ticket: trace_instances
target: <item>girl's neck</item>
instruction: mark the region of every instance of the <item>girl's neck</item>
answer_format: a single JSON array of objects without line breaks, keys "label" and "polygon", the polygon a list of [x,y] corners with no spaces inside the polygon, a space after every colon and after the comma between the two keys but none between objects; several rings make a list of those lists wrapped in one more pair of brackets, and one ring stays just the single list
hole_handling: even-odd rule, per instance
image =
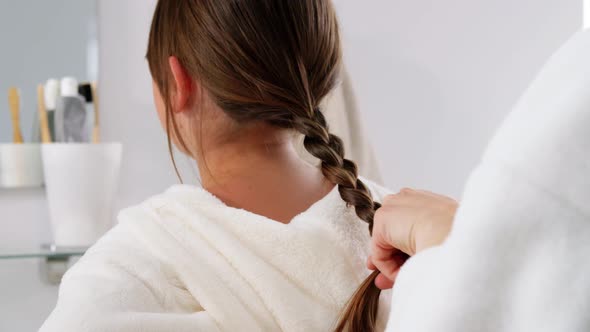
[{"label": "girl's neck", "polygon": [[334,187],[323,176],[320,170],[302,160],[294,149],[292,135],[287,133],[278,134],[274,133],[255,132],[250,135],[240,135],[240,139],[218,145],[213,148],[206,148],[206,153],[198,162],[203,187],[216,196],[229,206],[244,209],[283,223],[288,223],[296,215],[306,210],[314,203],[324,197]]}]

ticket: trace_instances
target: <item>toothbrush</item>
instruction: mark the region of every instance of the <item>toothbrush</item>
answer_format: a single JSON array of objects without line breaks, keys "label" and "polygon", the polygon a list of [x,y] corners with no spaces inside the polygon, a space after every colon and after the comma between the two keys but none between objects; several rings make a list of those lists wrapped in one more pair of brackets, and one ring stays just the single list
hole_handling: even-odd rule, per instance
[{"label": "toothbrush", "polygon": [[41,132],[41,139],[42,143],[51,143],[51,136],[49,127],[48,122],[48,117],[46,108],[45,103],[44,89],[43,85],[38,85],[37,92],[38,105],[39,121]]},{"label": "toothbrush", "polygon": [[17,88],[11,87],[8,94],[10,110],[13,129],[13,142],[16,144],[23,144],[23,138],[22,133],[20,129],[20,119],[19,115],[20,111],[20,98],[19,93]]},{"label": "toothbrush", "polygon": [[57,107],[57,103],[60,95],[60,83],[57,79],[51,78],[45,82],[44,91],[44,97],[45,109],[47,113],[48,126],[50,133],[51,141],[55,141],[55,111]]},{"label": "toothbrush", "polygon": [[96,144],[100,142],[99,117],[99,103],[97,91],[97,87],[96,82],[91,83],[92,98],[94,105],[94,126],[92,136],[92,142]]}]

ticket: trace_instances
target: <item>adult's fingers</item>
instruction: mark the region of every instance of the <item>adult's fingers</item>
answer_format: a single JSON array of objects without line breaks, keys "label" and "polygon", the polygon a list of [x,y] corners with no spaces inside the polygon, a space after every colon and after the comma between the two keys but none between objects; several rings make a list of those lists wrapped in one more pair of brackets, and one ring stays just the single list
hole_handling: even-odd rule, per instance
[{"label": "adult's fingers", "polygon": [[384,276],[386,275],[380,274],[376,277],[375,282],[375,284],[379,289],[384,290],[389,289],[393,287],[394,281],[388,278]]},{"label": "adult's fingers", "polygon": [[394,280],[396,274],[400,267],[404,264],[408,257],[407,255],[400,251],[392,247],[386,248],[379,246],[373,246],[372,249],[371,262],[367,266],[374,267],[391,280]]},{"label": "adult's fingers", "polygon": [[377,269],[375,265],[374,265],[372,261],[372,257],[370,255],[367,260],[367,267],[368,269],[373,271]]},{"label": "adult's fingers", "polygon": [[374,219],[373,230],[372,243],[385,249],[395,248],[411,255],[414,253],[413,232],[415,221],[416,208],[410,207],[410,203],[402,203],[398,202],[396,206],[391,205],[382,207],[376,211]]}]

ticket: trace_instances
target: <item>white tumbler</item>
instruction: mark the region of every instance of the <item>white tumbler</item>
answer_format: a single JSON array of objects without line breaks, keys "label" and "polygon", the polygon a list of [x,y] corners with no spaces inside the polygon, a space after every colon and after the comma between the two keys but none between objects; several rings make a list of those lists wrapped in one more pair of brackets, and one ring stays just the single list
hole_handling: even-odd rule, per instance
[{"label": "white tumbler", "polygon": [[41,162],[41,153],[39,144],[0,144],[0,188],[12,188],[41,187],[43,184],[43,172]]},{"label": "white tumbler", "polygon": [[108,143],[104,144],[42,144],[42,154],[47,196],[54,245],[68,247],[90,246],[113,225],[113,213],[112,206],[117,187],[122,154],[122,145],[118,143]]}]

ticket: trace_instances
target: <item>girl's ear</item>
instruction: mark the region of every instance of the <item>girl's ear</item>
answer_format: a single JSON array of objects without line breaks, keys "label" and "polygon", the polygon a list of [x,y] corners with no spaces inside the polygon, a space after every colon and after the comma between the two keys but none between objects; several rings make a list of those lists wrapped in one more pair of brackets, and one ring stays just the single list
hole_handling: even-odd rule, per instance
[{"label": "girl's ear", "polygon": [[168,60],[170,69],[174,80],[174,88],[171,100],[173,109],[172,111],[176,113],[184,112],[190,110],[196,96],[197,89],[195,89],[196,82],[188,73],[187,71],[180,62],[176,56],[170,56]]}]

